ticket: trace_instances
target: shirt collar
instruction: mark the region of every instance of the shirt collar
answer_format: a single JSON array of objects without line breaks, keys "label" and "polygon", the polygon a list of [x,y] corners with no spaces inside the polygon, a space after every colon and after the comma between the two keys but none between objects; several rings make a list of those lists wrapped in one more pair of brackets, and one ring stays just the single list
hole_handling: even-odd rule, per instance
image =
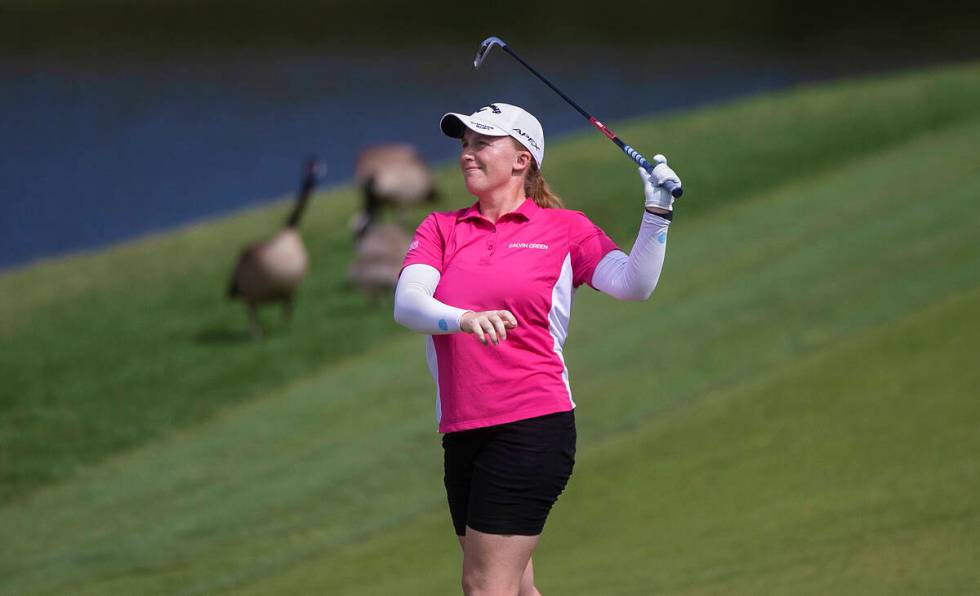
[{"label": "shirt collar", "polygon": [[[523,203],[515,210],[505,214],[499,219],[508,218],[530,220],[534,213],[541,209],[532,198],[526,197]],[[478,201],[463,211],[457,216],[457,221],[463,221],[472,218],[487,220],[479,211],[479,204]]]}]

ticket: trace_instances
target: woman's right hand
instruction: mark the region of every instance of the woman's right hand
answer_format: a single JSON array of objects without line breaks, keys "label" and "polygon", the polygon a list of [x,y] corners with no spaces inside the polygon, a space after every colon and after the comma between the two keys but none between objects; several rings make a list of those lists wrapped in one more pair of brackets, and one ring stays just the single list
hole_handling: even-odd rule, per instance
[{"label": "woman's right hand", "polygon": [[517,327],[517,320],[511,312],[506,310],[491,310],[478,312],[470,311],[463,314],[460,320],[460,331],[475,334],[484,345],[488,345],[488,339],[495,345],[506,339],[506,330]]}]

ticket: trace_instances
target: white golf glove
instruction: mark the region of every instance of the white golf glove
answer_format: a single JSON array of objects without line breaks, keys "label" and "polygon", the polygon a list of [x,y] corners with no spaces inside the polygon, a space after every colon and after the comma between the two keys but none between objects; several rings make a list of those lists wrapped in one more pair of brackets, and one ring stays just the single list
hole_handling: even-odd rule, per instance
[{"label": "white golf glove", "polygon": [[653,159],[655,166],[651,175],[644,168],[640,167],[639,172],[644,185],[645,205],[647,209],[667,211],[671,211],[674,199],[670,192],[661,185],[669,179],[679,183],[681,182],[676,173],[668,166],[666,157],[658,153]]}]

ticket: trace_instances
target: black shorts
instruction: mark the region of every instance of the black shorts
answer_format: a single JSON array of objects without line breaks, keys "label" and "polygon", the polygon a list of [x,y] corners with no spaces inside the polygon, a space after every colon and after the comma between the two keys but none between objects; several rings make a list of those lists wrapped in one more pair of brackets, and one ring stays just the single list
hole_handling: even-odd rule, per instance
[{"label": "black shorts", "polygon": [[574,411],[567,411],[495,426],[444,434],[442,439],[445,459],[445,483],[451,515],[457,535],[465,535],[467,526],[484,533],[534,536],[541,533],[550,509],[564,489],[573,469],[576,440]]}]

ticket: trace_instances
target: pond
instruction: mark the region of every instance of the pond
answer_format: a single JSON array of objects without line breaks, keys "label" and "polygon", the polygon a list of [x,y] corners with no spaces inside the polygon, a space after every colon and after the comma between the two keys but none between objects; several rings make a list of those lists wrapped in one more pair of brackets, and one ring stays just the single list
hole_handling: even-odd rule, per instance
[{"label": "pond", "polygon": [[[458,146],[438,133],[437,120],[446,111],[468,112],[494,100],[528,107],[543,123],[549,141],[588,125],[581,116],[499,49],[478,72],[471,67],[475,44],[390,51],[339,50],[234,52],[215,55],[172,55],[165,58],[34,59],[0,64],[0,269],[25,264],[35,259],[94,248],[271,200],[295,189],[303,157],[314,153],[328,162],[328,185],[351,180],[357,152],[374,143],[397,141],[415,143],[426,159],[436,162],[453,158]],[[571,47],[520,53],[588,111],[604,121],[709,103],[843,74],[856,65],[718,50],[682,48],[645,53],[602,47]],[[641,152],[656,153],[656,147],[641,147]]]}]

